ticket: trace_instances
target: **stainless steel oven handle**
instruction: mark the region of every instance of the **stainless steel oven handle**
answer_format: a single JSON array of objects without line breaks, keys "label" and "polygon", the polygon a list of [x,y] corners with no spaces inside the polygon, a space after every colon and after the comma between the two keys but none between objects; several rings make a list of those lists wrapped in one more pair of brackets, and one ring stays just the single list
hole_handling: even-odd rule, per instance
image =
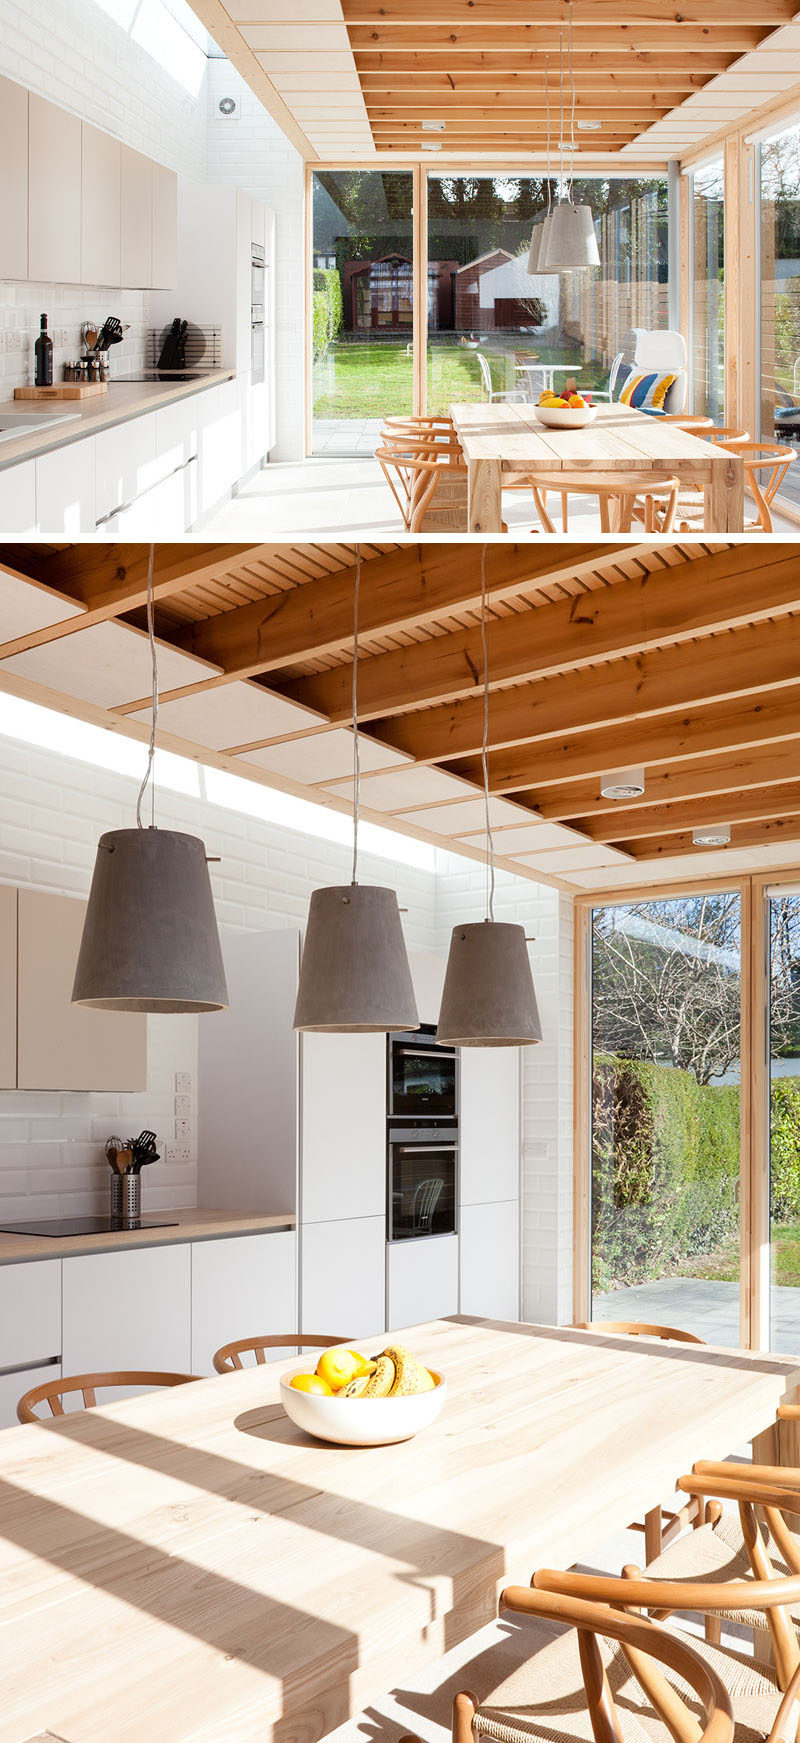
[{"label": "stainless steel oven handle", "polygon": [[437,1150],[456,1151],[458,1147],[457,1143],[447,1144],[439,1140],[434,1140],[431,1144],[409,1145],[397,1140],[393,1143],[392,1148],[401,1149],[407,1154],[425,1154],[429,1156]]}]

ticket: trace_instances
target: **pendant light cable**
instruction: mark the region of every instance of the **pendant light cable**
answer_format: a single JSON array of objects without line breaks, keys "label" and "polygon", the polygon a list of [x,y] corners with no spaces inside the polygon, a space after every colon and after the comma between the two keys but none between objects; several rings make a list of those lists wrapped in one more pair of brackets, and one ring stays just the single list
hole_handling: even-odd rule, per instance
[{"label": "pendant light cable", "polygon": [[549,92],[549,55],[545,55],[545,89],[546,111],[546,164],[547,186],[547,215],[549,218],[551,211],[551,118]]},{"label": "pendant light cable", "polygon": [[486,568],[488,547],[484,544],[481,559],[481,634],[484,676],[484,704],[482,750],[481,754],[483,776],[486,832],[488,843],[487,882],[487,920],[494,921],[495,868],[494,863],[494,843],[490,820],[488,764],[489,716],[489,673],[486,610]]},{"label": "pendant light cable", "polygon": [[573,19],[573,0],[569,0],[567,64],[571,85],[570,149],[569,201],[573,200],[575,150],[575,123],[576,87],[573,64],[573,46],[572,41]]},{"label": "pendant light cable", "polygon": [[153,775],[159,699],[157,653],[154,630],[153,590],[155,547],[152,543],[149,548],[147,579],[147,627],[151,656],[152,690],[151,726],[146,769],[137,797],[136,814],[137,827],[141,829],[145,827],[142,820],[142,806],[148,783],[151,783],[151,828],[155,828],[155,786]]},{"label": "pendant light cable", "polygon": [[352,690],[354,799],[353,806],[353,862],[351,882],[355,885],[357,881],[357,867],[361,769],[360,764],[360,749],[357,700],[358,637],[359,619],[359,600],[361,561],[361,545],[357,543],[355,550],[353,647]]},{"label": "pendant light cable", "polygon": [[563,30],[560,30],[559,39],[559,100],[560,122],[559,151],[559,199],[563,199],[564,189],[564,96],[564,63]]}]

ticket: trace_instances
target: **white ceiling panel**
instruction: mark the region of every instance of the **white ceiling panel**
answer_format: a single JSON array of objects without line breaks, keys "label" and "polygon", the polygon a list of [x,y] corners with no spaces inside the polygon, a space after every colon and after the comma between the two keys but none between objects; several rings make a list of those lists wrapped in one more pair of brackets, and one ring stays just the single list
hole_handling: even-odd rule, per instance
[{"label": "white ceiling panel", "polygon": [[[577,832],[563,825],[542,820],[520,828],[502,829],[494,835],[495,851],[506,856],[515,857],[528,850],[568,848],[585,839]],[[466,845],[483,848],[485,844],[484,833],[480,832],[464,838]]]},{"label": "white ceiling panel", "polygon": [[0,567],[0,645],[21,636],[83,614],[85,609],[82,605],[66,601]]},{"label": "white ceiling panel", "polygon": [[[278,744],[266,746],[243,755],[240,761],[252,763],[268,771],[305,784],[319,784],[345,778],[353,771],[353,739],[350,730],[338,728]],[[360,755],[362,772],[405,764],[408,760],[402,753],[381,745],[361,734]]]},{"label": "white ceiling panel", "polygon": [[[453,804],[438,806],[403,813],[401,821],[410,823],[449,835],[462,837],[472,830],[480,829],[485,821],[485,808],[483,796]],[[519,822],[524,816],[524,812],[510,801],[490,795],[490,822],[492,827]]]},{"label": "white ceiling panel", "polygon": [[630,858],[619,851],[601,844],[594,844],[587,841],[584,847],[573,845],[571,848],[512,855],[523,864],[557,876],[586,867],[599,868],[616,865],[627,868],[633,863]]},{"label": "white ceiling panel", "polygon": [[[324,717],[296,705],[260,686],[240,680],[160,704],[159,723],[164,730],[216,750],[221,750],[303,729]],[[135,717],[150,719],[148,710]]]},{"label": "white ceiling panel", "polygon": [[[405,812],[428,803],[435,804],[467,794],[474,795],[474,789],[467,783],[433,768],[413,765],[391,773],[365,777],[361,785],[361,798],[365,806],[391,812],[401,810]],[[324,783],[331,790],[348,797],[352,789],[352,780]]]},{"label": "white ceiling panel", "polygon": [[[2,662],[3,669],[52,689],[106,707],[118,706],[147,694],[151,687],[151,661],[148,637],[143,633],[112,621],[94,625],[14,656]],[[162,691],[192,683],[219,672],[219,668],[159,641],[158,647],[159,680]]]}]

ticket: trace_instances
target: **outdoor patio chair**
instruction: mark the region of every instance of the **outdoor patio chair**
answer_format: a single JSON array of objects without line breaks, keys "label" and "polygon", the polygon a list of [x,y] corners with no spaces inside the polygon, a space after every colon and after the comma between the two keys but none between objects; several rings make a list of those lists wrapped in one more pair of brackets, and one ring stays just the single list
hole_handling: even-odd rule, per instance
[{"label": "outdoor patio chair", "polygon": [[488,360],[484,354],[477,352],[475,354],[480,368],[484,391],[489,402],[524,403],[529,396],[521,388],[505,389],[494,389],[490,365]]},{"label": "outdoor patio chair", "polygon": [[592,388],[592,401],[606,401],[610,404],[614,402],[631,372],[631,366],[626,360],[624,352],[619,352],[612,360],[607,387],[600,389]]}]

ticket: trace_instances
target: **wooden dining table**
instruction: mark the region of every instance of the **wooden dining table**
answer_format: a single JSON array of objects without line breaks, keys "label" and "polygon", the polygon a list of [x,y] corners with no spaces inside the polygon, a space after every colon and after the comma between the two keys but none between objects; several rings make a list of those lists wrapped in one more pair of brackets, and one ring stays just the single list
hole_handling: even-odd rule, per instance
[{"label": "wooden dining table", "polygon": [[719,1458],[769,1428],[781,1398],[795,1395],[800,1376],[795,1359],[627,1338],[600,1332],[458,1318],[419,1325],[394,1335],[448,1380],[444,1409],[435,1424],[411,1442],[369,1450],[338,1447],[311,1440],[288,1420],[279,1404],[278,1362],[0,1433],[0,1743],[53,1737],[69,1743],[229,1743],[318,1739],[491,1619],[503,1584],[527,1582],[536,1566],[569,1566],[662,1496],[697,1457]]},{"label": "wooden dining table", "polygon": [[678,425],[618,403],[597,405],[595,421],[581,429],[551,429],[537,421],[533,403],[455,403],[449,408],[468,468],[468,526],[471,533],[494,534],[502,532],[501,495],[504,475],[553,474],[553,488],[558,489],[558,472],[582,470],[605,474],[645,470],[677,477],[682,485],[697,485],[704,495],[704,532],[720,534],[743,531],[744,497],[744,470],[741,456],[681,429]]}]

